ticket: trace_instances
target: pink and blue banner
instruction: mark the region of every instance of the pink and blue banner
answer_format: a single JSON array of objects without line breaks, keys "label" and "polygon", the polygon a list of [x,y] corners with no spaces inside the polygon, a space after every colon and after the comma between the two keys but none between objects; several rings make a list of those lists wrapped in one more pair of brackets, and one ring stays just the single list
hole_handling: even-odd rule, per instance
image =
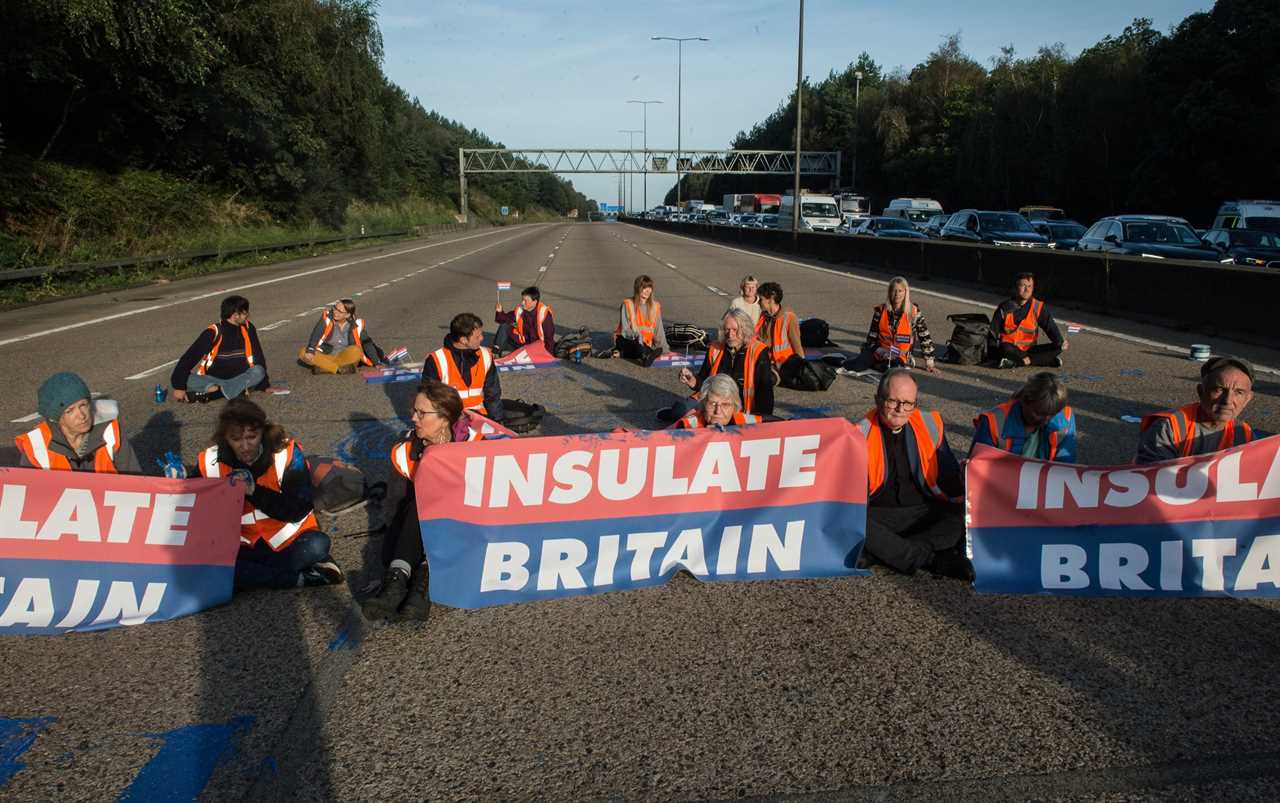
[{"label": "pink and blue banner", "polygon": [[224,479],[175,480],[96,473],[0,468],[0,634],[43,634],[100,629],[176,618],[227,602],[232,597],[235,559],[238,549],[243,492]]},{"label": "pink and blue banner", "polygon": [[495,359],[494,363],[500,372],[531,370],[542,368],[556,367],[560,365],[561,361],[548,352],[542,341],[538,340],[515,350],[502,357]]},{"label": "pink and blue banner", "polygon": [[1217,453],[1154,464],[1111,467],[1079,466],[1031,460],[980,445],[967,465],[968,543],[977,576],[975,588],[982,592],[1084,595],[1280,597],[1280,437],[1273,437]]},{"label": "pink and blue banner", "polygon": [[703,581],[733,581],[864,575],[855,565],[865,537],[866,489],[866,442],[846,419],[830,418],[762,424],[724,430],[646,431],[449,444],[427,450],[415,476],[418,498],[433,500],[420,510],[422,536],[431,569],[431,599],[453,607],[472,608],[660,585],[682,568]]}]

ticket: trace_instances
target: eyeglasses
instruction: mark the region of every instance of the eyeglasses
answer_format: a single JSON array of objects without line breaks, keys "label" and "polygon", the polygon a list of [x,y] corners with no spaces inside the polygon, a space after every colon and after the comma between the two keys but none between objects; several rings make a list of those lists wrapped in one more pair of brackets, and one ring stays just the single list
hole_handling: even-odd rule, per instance
[{"label": "eyeglasses", "polygon": [[424,418],[430,416],[446,417],[445,414],[432,410],[425,411],[414,408],[411,412],[411,418]]},{"label": "eyeglasses", "polygon": [[737,406],[735,402],[731,400],[721,401],[711,400],[709,399],[706,403],[707,408],[719,410],[719,409],[734,408]]},{"label": "eyeglasses", "polygon": [[913,400],[902,400],[889,398],[880,399],[880,403],[887,408],[896,409],[909,412],[915,409],[917,405],[917,401]]}]

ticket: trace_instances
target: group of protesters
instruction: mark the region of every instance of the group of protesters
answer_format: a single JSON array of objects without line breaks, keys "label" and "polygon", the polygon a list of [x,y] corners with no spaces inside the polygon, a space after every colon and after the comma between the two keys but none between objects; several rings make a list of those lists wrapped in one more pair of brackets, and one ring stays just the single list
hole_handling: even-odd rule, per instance
[{"label": "group of protesters", "polygon": [[[270,390],[266,358],[243,296],[223,299],[220,320],[205,329],[177,361],[171,379],[174,400],[198,404],[225,397],[209,442],[193,466],[165,464],[165,477],[228,477],[244,491],[240,541],[235,573],[237,590],[337,584],[345,580],[314,514],[313,470],[300,444],[246,395]],[[868,444],[868,521],[862,560],[908,574],[920,569],[972,581],[974,571],[963,550],[963,471],[947,442],[941,414],[921,408],[915,370],[938,372],[932,339],[905,278],[889,281],[886,302],[874,308],[863,351],[849,362],[853,371],[881,370],[873,407],[856,422]],[[362,603],[371,618],[424,619],[429,609],[427,565],[419,531],[414,472],[425,451],[435,445],[511,434],[501,426],[504,414],[495,356],[542,340],[551,351],[556,333],[553,313],[536,286],[523,289],[518,308],[508,311],[497,305],[495,346],[484,347],[484,322],[471,312],[454,315],[441,346],[425,358],[408,430],[392,448],[390,458],[399,498],[383,542],[384,576],[379,592]],[[665,423],[682,428],[742,426],[774,419],[774,385],[807,360],[796,313],[784,304],[781,284],[744,278],[697,373],[684,366],[677,378],[690,395],[662,412]],[[37,391],[40,423],[16,439],[22,465],[30,468],[144,474],[111,400],[95,399],[79,375],[53,374]],[[1254,369],[1242,358],[1216,357],[1203,364],[1195,402],[1142,419],[1135,462],[1147,463],[1223,450],[1258,437],[1241,416],[1252,397]],[[1033,374],[1012,397],[975,417],[972,450],[983,445],[1041,460],[1076,462],[1076,425],[1065,385],[1052,371]],[[995,367],[1060,366],[1068,344],[1044,302],[1034,297],[1034,276],[1019,275],[1010,299],[1000,304],[990,320]],[[389,362],[349,298],[325,308],[297,359],[314,373],[341,374]],[[669,349],[653,279],[639,275],[621,306],[611,354],[649,365]],[[1040,330],[1050,342],[1037,345]]]}]

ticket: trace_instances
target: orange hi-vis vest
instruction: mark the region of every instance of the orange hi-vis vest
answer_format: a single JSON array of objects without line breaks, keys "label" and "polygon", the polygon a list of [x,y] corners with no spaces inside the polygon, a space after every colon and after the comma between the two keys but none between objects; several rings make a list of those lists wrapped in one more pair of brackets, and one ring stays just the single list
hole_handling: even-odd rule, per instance
[{"label": "orange hi-vis vest", "polygon": [[[677,422],[676,427],[689,429],[702,428],[709,426],[699,410],[693,410]],[[740,426],[750,424],[759,423],[762,419],[756,415],[739,412],[733,413],[732,424]]]},{"label": "orange hi-vis vest", "polygon": [[[15,443],[31,465],[46,470],[73,470],[71,463],[66,457],[49,449],[52,438],[51,426],[45,421],[41,421],[35,428],[24,434],[15,437]],[[122,431],[117,419],[112,419],[104,431],[104,444],[94,452],[94,471],[98,473],[118,473],[113,459],[122,440]]]},{"label": "orange hi-vis vest", "polygon": [[485,381],[493,363],[492,355],[488,347],[479,347],[480,358],[473,367],[470,377],[463,377],[460,369],[454,359],[451,349],[443,346],[432,353],[431,357],[435,362],[441,381],[455,389],[462,400],[464,409],[472,409],[482,414],[486,413],[483,396]]},{"label": "orange hi-vis vest", "polygon": [[[390,458],[393,469],[399,474],[407,479],[413,480],[418,462],[412,456],[415,437],[412,431],[407,434],[407,438],[395,445],[391,450]],[[482,424],[480,430],[469,426],[467,442],[485,439],[485,429],[493,429],[488,424]]]},{"label": "orange hi-vis vest", "polygon": [[[939,486],[939,468],[938,451],[942,445],[944,434],[943,422],[939,413],[935,411],[924,413],[918,408],[911,413],[908,425],[914,437],[917,457],[916,464],[911,467],[917,483],[922,490],[942,501],[960,501],[947,495]],[[886,448],[877,411],[874,407],[856,424],[867,440],[868,480],[869,495],[874,496],[884,484],[887,470]]]},{"label": "orange hi-vis vest", "polygon": [[522,307],[517,307],[515,318],[515,324],[512,330],[517,340],[521,345],[525,345],[535,340],[541,340],[544,323],[547,317],[552,311],[549,306],[539,301],[535,307],[535,331],[526,336],[524,329],[524,311]]},{"label": "orange hi-vis vest", "polygon": [[[744,348],[745,351],[743,369],[742,400],[743,404],[742,411],[746,413],[752,413],[756,381],[754,373],[757,360],[761,352],[768,348],[765,344],[753,338]],[[719,343],[713,343],[708,349],[706,360],[710,363],[709,376],[717,373],[721,360],[725,353],[724,347]],[[772,381],[770,376],[766,381]]]},{"label": "orange hi-vis vest", "polygon": [[[196,370],[197,375],[205,375],[207,371],[212,365],[219,352],[222,341],[222,336],[219,323],[209,325],[208,329],[213,332],[213,344],[210,351],[197,363]],[[245,350],[245,358],[249,367],[254,366],[254,359],[248,326],[247,324],[239,327],[242,334]]]},{"label": "orange hi-vis vest", "polygon": [[1000,343],[1012,345],[1022,351],[1026,351],[1034,345],[1037,339],[1038,321],[1044,306],[1043,302],[1032,298],[1028,306],[1028,315],[1020,322],[1015,321],[1013,311],[1006,313],[1002,328]]},{"label": "orange hi-vis vest", "polygon": [[[1196,434],[1199,403],[1192,403],[1171,411],[1165,411],[1151,414],[1144,417],[1140,425],[1140,431],[1144,432],[1160,419],[1169,419],[1173,440],[1182,457],[1191,456]],[[1223,450],[1253,441],[1255,437],[1251,426],[1243,421],[1232,420],[1221,431],[1221,438],[1218,449]]]},{"label": "orange hi-vis vest", "polygon": [[[365,326],[364,319],[356,318],[351,320],[351,334],[352,344],[361,349],[361,364],[372,367],[373,363],[364,352],[362,337]],[[327,310],[322,315],[325,326],[319,340],[311,346],[318,350],[326,341],[336,324]]]},{"label": "orange hi-vis vest", "polygon": [[[651,298],[652,318],[646,319],[638,305],[635,304],[633,298],[626,298],[623,302],[626,313],[631,323],[632,329],[637,332],[641,341],[647,346],[652,346],[654,341],[657,321],[660,316],[660,302]],[[617,334],[621,334],[621,326],[618,327]]]},{"label": "orange hi-vis vest", "polygon": [[795,354],[789,338],[790,323],[797,318],[792,310],[784,310],[780,316],[774,317],[769,325],[771,332],[765,332],[766,321],[763,315],[756,322],[756,335],[770,346],[772,350],[772,357],[775,363],[780,365]]},{"label": "orange hi-vis vest", "polygon": [[890,311],[887,305],[881,304],[874,308],[879,315],[878,336],[878,348],[888,353],[890,363],[905,364],[909,362],[914,336],[914,324],[919,312],[918,306],[913,304],[909,313],[905,310],[899,317],[896,328],[890,328]]},{"label": "orange hi-vis vest", "polygon": [[[284,551],[301,532],[319,528],[314,512],[310,512],[298,522],[285,522],[274,519],[256,508],[247,496],[243,505],[241,523],[241,543],[250,546],[263,539],[274,552]],[[283,448],[274,453],[272,463],[259,477],[255,477],[255,483],[270,490],[280,492],[285,473],[294,458],[295,449],[299,448],[295,442],[289,441]],[[207,478],[230,476],[231,469],[218,460],[218,445],[205,448],[200,454],[198,465],[201,475]]]},{"label": "orange hi-vis vest", "polygon": [[[1017,401],[1011,399],[998,405],[993,409],[980,413],[974,420],[975,429],[985,424],[990,430],[992,442],[1005,451],[1012,451],[1014,442],[1012,438],[1001,438],[1008,415]],[[1057,459],[1061,431],[1055,429],[1048,432],[1049,453],[1048,460],[1052,461]],[[1060,413],[1069,422],[1073,415],[1072,407],[1065,405]]]}]

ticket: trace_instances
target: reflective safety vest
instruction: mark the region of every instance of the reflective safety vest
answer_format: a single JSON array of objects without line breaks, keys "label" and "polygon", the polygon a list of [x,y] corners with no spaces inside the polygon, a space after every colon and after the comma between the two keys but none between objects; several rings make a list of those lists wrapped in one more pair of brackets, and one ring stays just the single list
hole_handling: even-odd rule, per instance
[{"label": "reflective safety vest", "polygon": [[[350,332],[352,344],[361,349],[361,364],[372,367],[373,363],[364,352],[362,341],[362,337],[365,326],[365,321],[359,318],[351,320],[351,328]],[[318,349],[326,342],[336,324],[332,318],[330,312],[326,310],[321,316],[325,326],[322,333],[316,343],[312,344],[313,348]]]},{"label": "reflective safety vest", "polygon": [[[938,451],[943,444],[944,430],[940,414],[936,411],[925,413],[918,409],[912,412],[908,422],[916,447],[911,471],[920,489],[942,501],[960,501],[947,495],[939,486],[939,466]],[[887,469],[887,452],[877,411],[874,407],[857,425],[867,440],[868,478],[869,495],[874,496],[884,485]]]},{"label": "reflective safety vest", "polygon": [[763,314],[756,324],[756,335],[771,347],[774,362],[780,365],[795,354],[789,336],[791,323],[797,319],[794,312],[786,309],[782,314],[772,319],[769,327],[771,331],[765,332],[766,320]]},{"label": "reflective safety vest", "polygon": [[481,414],[486,413],[483,396],[485,381],[493,360],[490,350],[484,346],[479,348],[480,358],[472,368],[470,377],[462,377],[462,371],[455,362],[451,348],[441,347],[432,353],[431,357],[435,362],[441,381],[455,389],[462,400],[464,409],[473,409]]},{"label": "reflective safety vest", "polygon": [[526,336],[524,329],[524,308],[517,308],[513,330],[518,344],[525,345],[535,340],[541,340],[544,323],[547,317],[552,311],[549,306],[539,301],[535,307],[535,331]]},{"label": "reflective safety vest", "polygon": [[[219,323],[209,325],[208,329],[213,332],[213,343],[211,349],[197,364],[195,372],[200,375],[205,375],[207,371],[212,365],[219,352],[222,341],[222,335]],[[247,324],[239,327],[242,335],[245,348],[245,358],[249,367],[254,366],[254,359],[248,326]]]},{"label": "reflective safety vest", "polygon": [[909,314],[906,310],[899,316],[896,328],[890,327],[890,311],[886,305],[880,304],[874,309],[879,316],[878,335],[878,347],[888,354],[888,361],[892,363],[905,364],[909,362],[914,336],[914,324],[919,312],[918,306],[913,304]]},{"label": "reflective safety vest", "polygon": [[[394,446],[391,451],[390,458],[393,469],[399,474],[407,479],[412,480],[416,471],[418,460],[413,459],[412,455],[415,438],[411,430],[405,439]],[[486,423],[480,423],[480,429],[469,427],[467,441],[485,440],[486,430],[495,431],[492,426]]]},{"label": "reflective safety vest", "polygon": [[[677,422],[676,427],[689,429],[702,428],[709,426],[699,410],[693,410]],[[738,411],[734,413],[731,424],[739,426],[758,423],[762,420],[759,416]]]},{"label": "reflective safety vest", "polygon": [[[1181,457],[1191,456],[1197,428],[1197,417],[1200,407],[1199,403],[1192,403],[1171,411],[1165,411],[1151,414],[1144,417],[1140,425],[1140,431],[1144,432],[1160,419],[1167,419],[1170,423],[1172,439]],[[1234,420],[1227,423],[1222,430],[1218,450],[1223,450],[1253,441],[1255,436],[1251,426],[1243,421]]]},{"label": "reflective safety vest", "polygon": [[635,304],[633,299],[627,298],[623,302],[626,313],[631,323],[632,329],[637,332],[641,341],[648,346],[652,346],[655,338],[656,322],[660,316],[660,303],[651,298],[652,319],[644,319],[642,310]]},{"label": "reflective safety vest", "polygon": [[[755,378],[754,374],[756,363],[761,352],[768,348],[765,344],[753,338],[745,348],[743,371],[742,396],[743,407],[742,412],[752,413],[755,389]],[[724,347],[719,343],[713,343],[708,349],[706,360],[710,363],[709,376],[717,373],[721,360],[725,353]],[[772,377],[768,377],[765,381],[772,381]]]},{"label": "reflective safety vest", "polygon": [[[256,508],[249,498],[245,496],[242,511],[240,540],[242,544],[252,546],[259,540],[265,540],[274,552],[283,551],[302,532],[319,528],[314,512],[310,511],[298,522],[285,522],[274,519]],[[257,485],[277,492],[281,490],[284,475],[294,458],[295,450],[299,448],[295,442],[289,441],[283,448],[274,453],[272,464],[254,481]],[[230,476],[231,469],[218,459],[218,446],[206,447],[200,454],[198,465],[201,475],[207,478]]]},{"label": "reflective safety vest", "polygon": [[[1014,450],[1015,439],[1010,437],[1002,437],[1007,419],[1017,400],[1011,399],[992,409],[979,414],[974,420],[975,429],[985,426],[989,428],[992,443],[1002,450],[1010,452]],[[1045,433],[1049,447],[1048,460],[1052,461],[1057,459],[1062,432],[1056,428],[1051,430],[1046,427]],[[1058,413],[1069,423],[1074,413],[1068,404]]]},{"label": "reflective safety vest", "polygon": [[[52,439],[52,429],[46,421],[42,421],[35,428],[24,434],[15,437],[15,443],[31,465],[46,470],[73,470],[70,460],[63,455],[48,449]],[[103,432],[104,442],[94,453],[94,473],[117,473],[114,459],[122,437],[120,425],[118,419],[112,419]]]},{"label": "reflective safety vest", "polygon": [[1022,351],[1026,351],[1035,344],[1037,337],[1038,321],[1044,306],[1043,302],[1033,298],[1028,305],[1028,315],[1020,322],[1015,321],[1014,314],[1016,310],[1006,313],[1002,328],[1000,343],[1012,345]]}]

